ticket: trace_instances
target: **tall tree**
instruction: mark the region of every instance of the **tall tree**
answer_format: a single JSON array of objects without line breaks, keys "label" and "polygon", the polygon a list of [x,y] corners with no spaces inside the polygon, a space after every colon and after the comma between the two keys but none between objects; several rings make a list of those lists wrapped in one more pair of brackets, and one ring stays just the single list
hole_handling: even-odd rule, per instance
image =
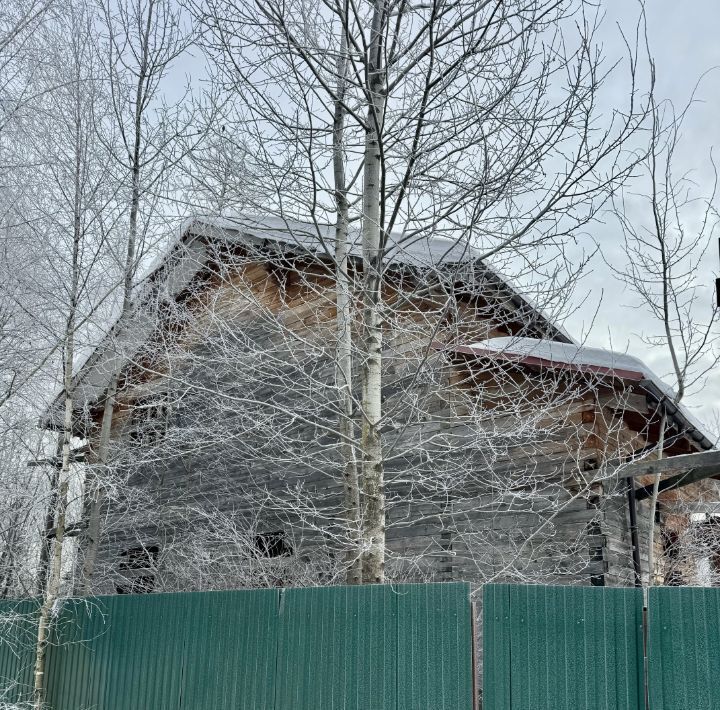
[{"label": "tall tree", "polygon": [[[109,145],[113,169],[119,183],[127,191],[124,258],[121,263],[122,275],[120,321],[131,316],[133,287],[143,255],[149,246],[147,239],[158,226],[152,219],[158,217],[158,205],[167,191],[171,168],[180,160],[193,117],[185,114],[183,104],[173,107],[165,103],[167,77],[176,61],[188,48],[192,38],[183,26],[180,9],[170,0],[124,0],[101,4],[104,37],[100,51],[112,97],[112,112],[108,119],[112,134],[120,134],[120,145]],[[85,504],[88,527],[82,542],[82,593],[90,593],[101,532],[101,509],[103,502],[103,475],[107,467],[109,441],[120,373],[118,368],[112,374],[105,395],[104,409],[97,440],[93,439],[96,464],[88,469]]]},{"label": "tall tree", "polygon": [[[364,581],[381,582],[384,576],[385,525],[383,428],[389,421],[382,404],[383,335],[393,308],[386,295],[394,251],[409,250],[430,236],[446,236],[459,251],[475,248],[478,260],[508,265],[513,272],[537,270],[563,255],[564,246],[589,222],[629,172],[636,159],[623,150],[647,114],[635,90],[636,55],[631,56],[628,105],[600,123],[596,98],[606,78],[594,40],[596,9],[581,0],[528,0],[467,2],[438,0],[424,4],[379,0],[360,3],[296,0],[280,5],[259,0],[213,0],[191,7],[206,29],[203,38],[219,83],[232,97],[238,112],[234,132],[243,130],[252,149],[253,173],[265,179],[257,209],[283,217],[342,225],[347,204],[347,222],[360,224],[362,302],[356,346],[360,385],[360,437],[352,443],[361,463],[362,531],[358,545]],[[319,229],[314,238],[320,249],[333,254],[333,245]],[[340,127],[346,166],[338,166],[337,135]]]},{"label": "tall tree", "polygon": [[61,442],[57,475],[50,498],[53,502],[53,539],[46,584],[39,615],[34,684],[34,707],[44,707],[45,683],[45,664],[53,608],[62,592],[63,575],[68,561],[66,530],[71,487],[73,442],[75,434],[75,397],[73,376],[80,349],[85,343],[81,328],[109,276],[107,270],[107,230],[112,218],[115,195],[105,180],[106,155],[98,138],[98,125],[107,106],[95,56],[93,15],[86,7],[73,5],[62,8],[45,30],[48,56],[43,78],[48,89],[36,109],[34,120],[25,130],[33,130],[27,144],[34,155],[34,168],[39,174],[31,178],[32,189],[26,190],[24,208],[35,217],[31,224],[36,236],[36,266],[45,266],[45,279],[39,288],[48,288],[53,295],[43,315],[47,319],[46,328],[57,322],[61,356],[62,409],[57,426]]},{"label": "tall tree", "polygon": [[[622,192],[614,201],[614,212],[621,226],[624,239],[623,264],[615,267],[615,273],[635,297],[640,308],[651,317],[651,332],[642,334],[645,343],[668,358],[674,387],[665,393],[666,400],[676,406],[695,388],[701,386],[720,361],[720,334],[717,329],[719,309],[710,283],[703,283],[699,277],[720,225],[715,201],[717,182],[717,170],[710,154],[712,185],[707,195],[700,195],[689,173],[678,173],[678,149],[681,144],[682,127],[695,99],[691,99],[678,116],[669,103],[658,104],[652,95],[649,151],[643,161],[641,175],[629,194]],[[648,586],[655,584],[656,514],[661,474],[654,477],[648,520]],[[655,451],[659,459],[677,436],[670,435],[666,413],[658,414],[660,435]]]}]

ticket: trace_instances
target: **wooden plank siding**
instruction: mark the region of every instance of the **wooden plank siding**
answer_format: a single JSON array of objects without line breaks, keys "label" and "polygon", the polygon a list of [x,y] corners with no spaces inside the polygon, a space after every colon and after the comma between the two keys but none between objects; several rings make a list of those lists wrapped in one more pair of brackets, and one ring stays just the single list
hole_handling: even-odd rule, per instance
[{"label": "wooden plank siding", "polygon": [[[601,403],[587,392],[547,413],[553,433],[544,441],[505,445],[489,459],[475,444],[464,452],[458,443],[473,441],[483,426],[480,412],[473,412],[473,398],[482,386],[485,396],[503,396],[503,387],[511,386],[542,403],[548,392],[532,392],[520,369],[504,373],[503,385],[493,389],[493,375],[462,359],[450,363],[443,353],[428,347],[430,339],[444,343],[459,338],[472,342],[517,331],[517,323],[496,323],[489,316],[493,309],[478,299],[459,298],[448,319],[445,294],[439,292],[405,304],[395,318],[403,326],[388,330],[384,354],[386,411],[394,413],[385,432],[388,509],[388,578],[406,581],[465,580],[479,586],[486,582],[523,581],[578,584],[629,584],[632,572],[625,493],[615,482],[594,482],[593,471],[605,461],[640,448],[647,442],[625,424],[614,405],[618,395],[606,384]],[[341,519],[343,490],[336,439],[331,432],[338,414],[326,387],[334,382],[331,335],[335,317],[333,283],[326,269],[312,264],[261,263],[238,257],[238,263],[226,273],[204,273],[204,288],[183,300],[189,316],[182,326],[161,328],[153,337],[154,354],[129,369],[111,434],[122,467],[122,451],[138,447],[130,439],[133,404],[162,391],[174,402],[167,440],[145,447],[146,464],[132,463],[132,481],[139,497],[151,494],[156,510],[151,521],[123,514],[109,517],[100,556],[102,592],[115,592],[119,553],[141,544],[162,546],[203,523],[186,505],[200,501],[237,518],[256,515],[263,490],[282,498],[300,490],[330,522]],[[259,531],[287,530],[296,555],[332,554],[330,542],[302,516],[268,507],[258,518]],[[284,420],[284,441],[272,441],[258,423],[259,405],[246,412],[239,403],[248,400],[290,409],[312,404],[314,422]],[[250,360],[262,353],[272,354],[273,362],[265,371],[302,384],[302,395],[283,386],[282,379],[237,379],[244,362],[263,371],[263,363]],[[208,410],[201,394],[187,394],[184,382],[228,396],[221,413]],[[463,490],[450,501],[443,488],[430,485],[434,478],[449,481],[459,466],[473,474],[461,477]],[[232,363],[223,360],[223,337],[235,337]],[[170,559],[159,587],[177,584]],[[428,375],[419,382],[410,378],[423,360]],[[202,446],[189,444],[202,425]],[[401,297],[388,287],[387,300]],[[413,470],[417,481],[407,481],[407,470]],[[563,392],[563,382],[549,382]]]}]

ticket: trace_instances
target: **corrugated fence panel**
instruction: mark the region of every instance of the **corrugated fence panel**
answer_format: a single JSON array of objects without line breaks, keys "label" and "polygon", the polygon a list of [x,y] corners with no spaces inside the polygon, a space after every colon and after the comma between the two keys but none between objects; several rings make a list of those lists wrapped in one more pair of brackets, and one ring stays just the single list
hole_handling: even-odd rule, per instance
[{"label": "corrugated fence panel", "polygon": [[[472,710],[472,623],[468,584],[448,584],[253,590],[199,593],[137,595],[65,600],[57,612],[47,664],[47,702],[52,710],[366,710]],[[0,688],[7,688],[5,702],[15,702],[31,691],[37,606],[33,601],[0,606],[0,621],[14,621],[6,643],[0,638]]]},{"label": "corrugated fence panel", "polygon": [[279,638],[279,618],[278,611],[281,589],[214,592],[189,595],[186,620],[187,632],[181,708],[185,710],[273,710],[275,706],[275,694],[277,649]]},{"label": "corrugated fence panel", "polygon": [[398,678],[398,710],[415,710],[419,708],[431,708],[435,710],[453,710],[473,707],[472,623],[468,584],[441,584],[436,585],[404,585],[393,587],[397,607],[399,655]]},{"label": "corrugated fence panel", "polygon": [[511,685],[510,620],[510,598],[509,587],[505,585],[486,585],[483,589],[482,611],[483,615],[483,706],[489,710],[512,710],[510,690]]},{"label": "corrugated fence panel", "polygon": [[472,710],[472,631],[469,585],[448,583],[431,585],[396,585],[284,590],[280,606],[280,640],[278,662],[276,708],[299,710],[447,710]]},{"label": "corrugated fence panel", "polygon": [[648,589],[648,624],[649,690],[651,710],[717,710],[720,706],[720,589],[661,587]]},{"label": "corrugated fence panel", "polygon": [[484,646],[484,710],[640,710],[643,706],[642,591],[634,589],[490,585],[485,588]]},{"label": "corrugated fence panel", "polygon": [[48,682],[48,704],[58,710],[70,710],[76,708],[93,708],[97,710],[178,710],[181,706],[181,684],[188,616],[188,594],[163,594],[157,595],[103,597],[91,600],[71,600],[66,602],[57,625],[56,643],[50,663]]},{"label": "corrugated fence panel", "polygon": [[37,600],[25,601],[0,601],[0,706],[18,703],[29,699],[32,693],[37,627],[36,621],[39,607]]},{"label": "corrugated fence panel", "polygon": [[397,621],[394,592],[387,586],[345,587],[317,589],[288,589],[283,592],[280,609],[281,631],[278,660],[276,708],[291,708],[299,710],[383,710],[396,707]]},{"label": "corrugated fence panel", "polygon": [[58,710],[90,707],[100,710],[200,710],[206,709],[261,710],[274,707],[273,691],[277,637],[278,590],[105,597],[89,601],[73,600],[66,603],[57,625],[55,642],[48,664],[48,703]]}]

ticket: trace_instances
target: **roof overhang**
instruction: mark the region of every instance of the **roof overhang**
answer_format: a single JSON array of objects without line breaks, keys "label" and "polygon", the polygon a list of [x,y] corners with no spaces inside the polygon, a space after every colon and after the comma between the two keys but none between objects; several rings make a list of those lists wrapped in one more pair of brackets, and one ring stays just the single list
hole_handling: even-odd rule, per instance
[{"label": "roof overhang", "polygon": [[703,449],[714,449],[714,444],[704,432],[702,426],[688,410],[674,399],[674,392],[641,360],[633,356],[600,348],[587,347],[579,344],[512,336],[495,338],[468,345],[449,345],[437,342],[433,344],[435,348],[473,358],[484,359],[535,368],[574,372],[598,378],[606,378],[636,385],[654,405],[654,409],[665,413],[681,432]]},{"label": "roof overhang", "polygon": [[441,343],[434,343],[435,348],[460,353],[479,358],[486,358],[524,365],[559,370],[564,370],[610,377],[631,381],[641,382],[645,379],[645,375],[639,371],[615,367],[604,366],[578,362],[574,363],[559,362],[554,360],[536,355],[531,355],[507,351],[500,351],[483,347],[479,345],[466,346],[460,345],[447,346]]}]

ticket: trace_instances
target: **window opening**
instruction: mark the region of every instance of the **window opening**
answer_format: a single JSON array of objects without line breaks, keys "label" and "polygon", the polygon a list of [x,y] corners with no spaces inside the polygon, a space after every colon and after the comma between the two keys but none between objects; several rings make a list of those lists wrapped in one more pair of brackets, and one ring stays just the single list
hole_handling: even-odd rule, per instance
[{"label": "window opening", "polygon": [[124,551],[121,555],[119,570],[124,573],[124,580],[116,586],[116,593],[121,594],[146,594],[154,591],[156,581],[154,572],[159,554],[159,547],[155,545],[132,548]]},{"label": "window opening", "polygon": [[255,547],[259,556],[268,558],[287,557],[293,555],[293,548],[284,531],[274,531],[256,535],[255,540]]}]

